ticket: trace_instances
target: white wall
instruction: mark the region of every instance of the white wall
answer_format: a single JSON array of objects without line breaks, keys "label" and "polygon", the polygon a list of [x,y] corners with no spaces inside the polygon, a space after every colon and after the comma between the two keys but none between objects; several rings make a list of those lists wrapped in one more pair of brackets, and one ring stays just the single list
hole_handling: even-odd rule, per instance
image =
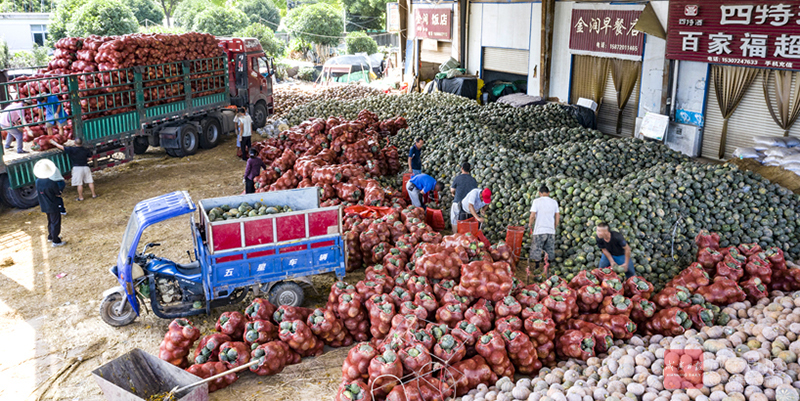
[{"label": "white wall", "polygon": [[[647,35],[644,40],[646,40],[644,57],[642,63],[641,88],[638,114],[640,117],[644,116],[647,112],[660,113],[662,104],[663,95],[665,91],[669,92],[669,88],[664,88],[664,73],[665,63],[666,41],[651,35]],[[666,27],[669,3],[668,1],[651,1],[651,4],[663,27]]]},{"label": "white wall", "polygon": [[454,2],[442,2],[441,4],[435,5],[419,2],[413,2],[412,6],[407,18],[408,24],[409,36],[412,40],[415,30],[414,9],[439,8],[448,8],[452,10],[451,19],[451,41],[443,41],[452,43],[451,52],[451,57],[457,60],[460,60],[459,52],[460,34],[460,28],[459,5]]},{"label": "white wall", "polygon": [[469,19],[467,24],[468,28],[467,61],[467,69],[468,73],[478,75],[480,74],[481,66],[481,38],[483,26],[481,16],[483,12],[483,3],[473,3],[469,5],[470,11]]},{"label": "white wall", "polygon": [[0,38],[4,39],[9,47],[10,52],[33,49],[34,42],[30,27],[32,25],[49,25],[49,14],[43,13],[0,13]]},{"label": "white wall", "polygon": [[553,36],[551,69],[550,76],[550,97],[555,97],[564,102],[569,101],[569,95],[571,75],[571,55],[569,49],[569,45],[572,9],[575,2],[570,2],[558,1],[555,6],[554,29]]}]

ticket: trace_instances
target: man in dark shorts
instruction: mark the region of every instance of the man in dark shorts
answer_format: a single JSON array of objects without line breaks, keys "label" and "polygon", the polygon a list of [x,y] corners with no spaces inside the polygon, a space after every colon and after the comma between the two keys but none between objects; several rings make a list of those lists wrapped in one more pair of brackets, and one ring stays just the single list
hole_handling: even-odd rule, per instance
[{"label": "man in dark shorts", "polygon": [[625,266],[626,272],[626,278],[636,275],[633,263],[631,259],[631,249],[620,232],[610,230],[608,223],[602,222],[596,226],[596,242],[602,253],[598,268]]},{"label": "man in dark shorts", "polygon": [[453,204],[451,208],[450,219],[454,231],[456,231],[459,213],[461,212],[460,204],[469,192],[478,187],[477,182],[470,174],[471,166],[469,162],[464,162],[461,167],[461,174],[455,177],[451,186],[451,193],[453,196]]},{"label": "man in dark shorts", "polygon": [[75,146],[64,146],[52,140],[51,144],[65,152],[69,157],[73,167],[71,176],[72,186],[77,187],[78,196],[77,201],[83,201],[83,185],[88,184],[92,194],[92,198],[97,198],[93,181],[91,170],[88,166],[88,159],[93,155],[90,149],[83,147],[83,140],[79,138],[75,140]]}]

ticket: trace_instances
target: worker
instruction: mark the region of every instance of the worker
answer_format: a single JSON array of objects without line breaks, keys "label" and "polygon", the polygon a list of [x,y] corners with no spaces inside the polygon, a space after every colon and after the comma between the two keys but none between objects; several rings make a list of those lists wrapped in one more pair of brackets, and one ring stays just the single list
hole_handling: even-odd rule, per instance
[{"label": "worker", "polygon": [[75,201],[84,201],[83,190],[83,185],[87,183],[92,194],[92,198],[97,198],[91,170],[88,165],[88,161],[92,154],[91,150],[83,146],[83,142],[81,138],[77,138],[74,142],[76,146],[64,146],[51,139],[49,143],[67,153],[72,165],[71,181],[72,187],[77,187],[78,196]]},{"label": "worker", "polygon": [[[22,102],[17,101],[10,104],[0,112],[0,130],[8,132],[4,148],[8,150],[11,148],[12,140],[16,140],[17,147],[15,151],[19,154],[29,153],[23,149],[23,134],[18,127],[25,124],[24,119],[24,108],[28,101]],[[26,126],[21,129],[31,137],[33,136],[31,129]]]},{"label": "worker", "polygon": [[434,190],[441,191],[444,187],[442,183],[438,182],[432,177],[426,174],[418,173],[409,180],[406,185],[406,189],[409,195],[412,205],[426,209],[426,206],[423,201],[423,195],[427,194]]},{"label": "worker", "polygon": [[[546,185],[542,185],[539,189],[539,197],[533,201],[530,211],[529,223],[531,238],[530,258],[534,261],[534,270],[538,269],[542,259],[543,251],[547,254],[548,261],[552,262],[555,258],[555,253],[554,249],[556,229],[560,222],[560,212],[558,202],[550,197],[550,190]],[[544,266],[544,278],[549,278],[547,266]]]},{"label": "worker", "polygon": [[45,128],[49,136],[50,135],[54,135],[53,130],[54,125],[58,130],[58,134],[64,135],[64,127],[67,121],[66,118],[66,113],[57,95],[50,94],[38,98],[38,101],[40,112],[44,112],[45,116]]},{"label": "worker", "polygon": [[598,268],[604,268],[609,267],[616,268],[618,265],[625,266],[626,272],[626,278],[637,275],[636,274],[631,258],[631,249],[620,232],[610,230],[608,223],[602,222],[596,226],[596,242],[602,253]]},{"label": "worker", "polygon": [[249,151],[249,158],[247,162],[244,176],[245,184],[245,193],[249,194],[251,193],[255,193],[255,186],[254,179],[259,175],[261,171],[265,166],[264,162],[258,156],[258,152],[254,149],[251,148]]},{"label": "worker", "polygon": [[465,220],[471,217],[476,218],[474,219],[482,224],[485,220],[485,213],[484,211],[486,206],[491,203],[491,190],[488,188],[475,188],[468,193],[461,202],[461,207],[462,211],[459,215],[459,220]]},{"label": "worker", "polygon": [[424,142],[422,138],[417,137],[414,143],[411,147],[409,151],[408,161],[409,171],[412,175],[416,175],[421,173],[422,167],[421,157],[421,153]]},{"label": "worker", "polygon": [[461,166],[461,174],[455,177],[451,186],[450,190],[453,197],[453,203],[451,209],[450,218],[452,227],[455,229],[457,226],[458,217],[461,210],[460,205],[465,196],[472,190],[478,187],[477,182],[474,177],[471,176],[471,166],[469,162],[464,162]]},{"label": "worker", "polygon": [[52,247],[60,247],[67,243],[60,238],[61,227],[61,215],[66,213],[63,209],[63,200],[61,197],[65,184],[60,172],[53,162],[48,159],[40,159],[34,166],[33,172],[36,178],[35,185],[41,210],[47,215],[48,225],[48,241],[52,242]]},{"label": "worker", "polygon": [[239,132],[241,155],[242,159],[246,161],[248,159],[249,151],[251,146],[252,124],[252,119],[248,114],[246,108],[240,106],[239,111],[237,123],[239,127]]}]

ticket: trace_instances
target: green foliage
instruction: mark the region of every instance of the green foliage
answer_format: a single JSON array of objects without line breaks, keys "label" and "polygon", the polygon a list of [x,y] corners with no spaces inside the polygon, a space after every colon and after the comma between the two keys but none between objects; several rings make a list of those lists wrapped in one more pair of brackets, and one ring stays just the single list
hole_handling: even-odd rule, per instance
[{"label": "green foliage", "polygon": [[272,30],[277,29],[280,23],[281,18],[280,11],[272,0],[241,0],[238,6],[248,17],[251,24],[259,23],[266,24]]},{"label": "green foliage", "polygon": [[[152,0],[127,0],[127,3],[139,24],[140,25],[146,25],[161,24],[164,17],[164,13],[161,7]],[[146,22],[147,19],[151,22]]]},{"label": "green foliage", "polygon": [[161,8],[166,18],[166,23],[168,27],[172,27],[172,17],[175,11],[177,6],[183,1],[181,0],[154,0]]},{"label": "green foliage", "polygon": [[9,63],[10,59],[9,49],[7,44],[3,38],[0,38],[0,69],[5,69],[9,67]]},{"label": "green foliage", "polygon": [[193,30],[199,32],[208,33],[217,36],[232,36],[238,30],[242,29],[248,25],[248,19],[244,12],[237,9],[217,7],[213,7],[207,9],[196,16],[193,26]]},{"label": "green foliage", "polygon": [[77,9],[67,26],[67,32],[68,36],[79,37],[84,37],[93,34],[104,36],[122,35],[133,33],[138,31],[138,25],[137,21],[129,7],[118,0],[92,0]]},{"label": "green foliage", "polygon": [[297,77],[298,79],[306,81],[314,81],[314,78],[316,74],[316,70],[312,67],[301,67],[298,72]]},{"label": "green foliage", "polygon": [[208,8],[214,7],[214,5],[207,0],[182,0],[175,9],[173,15],[175,24],[189,30],[192,29],[194,22],[196,16]]},{"label": "green foliage", "polygon": [[63,38],[68,36],[67,31],[67,27],[78,8],[89,2],[89,0],[57,0],[57,6],[54,13],[51,14],[50,23],[48,26],[48,32],[47,45],[52,48],[54,43]]},{"label": "green foliage", "polygon": [[179,26],[166,27],[162,25],[150,25],[146,27],[144,26],[139,26],[139,32],[147,34],[183,34],[189,31]]},{"label": "green foliage", "polygon": [[343,4],[349,15],[347,16],[348,22],[348,30],[383,29],[385,25],[385,15],[387,0],[342,0]]},{"label": "green foliage", "polygon": [[298,38],[309,43],[314,43],[322,45],[336,45],[340,42],[343,31],[342,15],[333,6],[322,3],[315,3],[317,4],[306,5],[289,11],[286,24],[288,31]]},{"label": "green foliage", "polygon": [[348,54],[363,53],[372,54],[377,53],[378,49],[376,41],[363,32],[349,32],[345,39]]},{"label": "green foliage", "polygon": [[234,36],[241,37],[253,37],[258,39],[268,57],[279,58],[283,56],[287,47],[283,40],[276,38],[272,30],[264,24],[254,23],[234,33]]},{"label": "green foliage", "polygon": [[46,65],[50,59],[47,53],[47,48],[38,46],[35,45],[32,51],[21,51],[15,52],[8,62],[8,68],[38,67]]},{"label": "green foliage", "polygon": [[4,0],[0,2],[0,12],[7,13],[15,12],[22,13],[48,13],[53,11],[55,5],[53,0]]}]

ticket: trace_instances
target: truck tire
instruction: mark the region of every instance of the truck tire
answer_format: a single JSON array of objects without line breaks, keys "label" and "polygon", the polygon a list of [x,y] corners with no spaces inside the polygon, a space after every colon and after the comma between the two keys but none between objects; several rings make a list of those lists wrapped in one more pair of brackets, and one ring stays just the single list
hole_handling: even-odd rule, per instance
[{"label": "truck tire", "polygon": [[201,133],[199,137],[199,144],[202,149],[211,149],[217,146],[221,137],[221,131],[220,122],[215,118],[207,118],[201,122]]},{"label": "truck tire", "polygon": [[268,298],[271,303],[276,306],[286,305],[289,306],[301,306],[304,301],[304,291],[297,282],[286,281],[277,284],[270,290]]},{"label": "truck tire", "polygon": [[133,150],[135,155],[140,155],[145,153],[149,147],[149,141],[147,137],[138,136],[133,139]]},{"label": "truck tire", "polygon": [[263,101],[259,101],[253,108],[252,116],[254,127],[255,129],[259,129],[265,126],[268,115],[267,109]]},{"label": "truck tire", "polygon": [[[102,300],[100,307],[100,314],[103,321],[113,327],[121,327],[130,324],[136,319],[137,315],[128,301],[123,299],[122,295],[118,293],[113,293]],[[115,312],[116,306],[123,300],[126,302],[120,313]]]},{"label": "truck tire", "polygon": [[178,142],[179,148],[175,149],[172,149],[173,156],[178,157],[183,157],[193,155],[196,153],[199,147],[199,136],[196,127],[192,124],[185,124],[180,131]]},{"label": "truck tire", "polygon": [[20,209],[26,209],[36,207],[39,203],[37,193],[34,185],[30,185],[12,190],[8,177],[4,175],[0,180],[0,191],[4,202],[13,207]]}]

